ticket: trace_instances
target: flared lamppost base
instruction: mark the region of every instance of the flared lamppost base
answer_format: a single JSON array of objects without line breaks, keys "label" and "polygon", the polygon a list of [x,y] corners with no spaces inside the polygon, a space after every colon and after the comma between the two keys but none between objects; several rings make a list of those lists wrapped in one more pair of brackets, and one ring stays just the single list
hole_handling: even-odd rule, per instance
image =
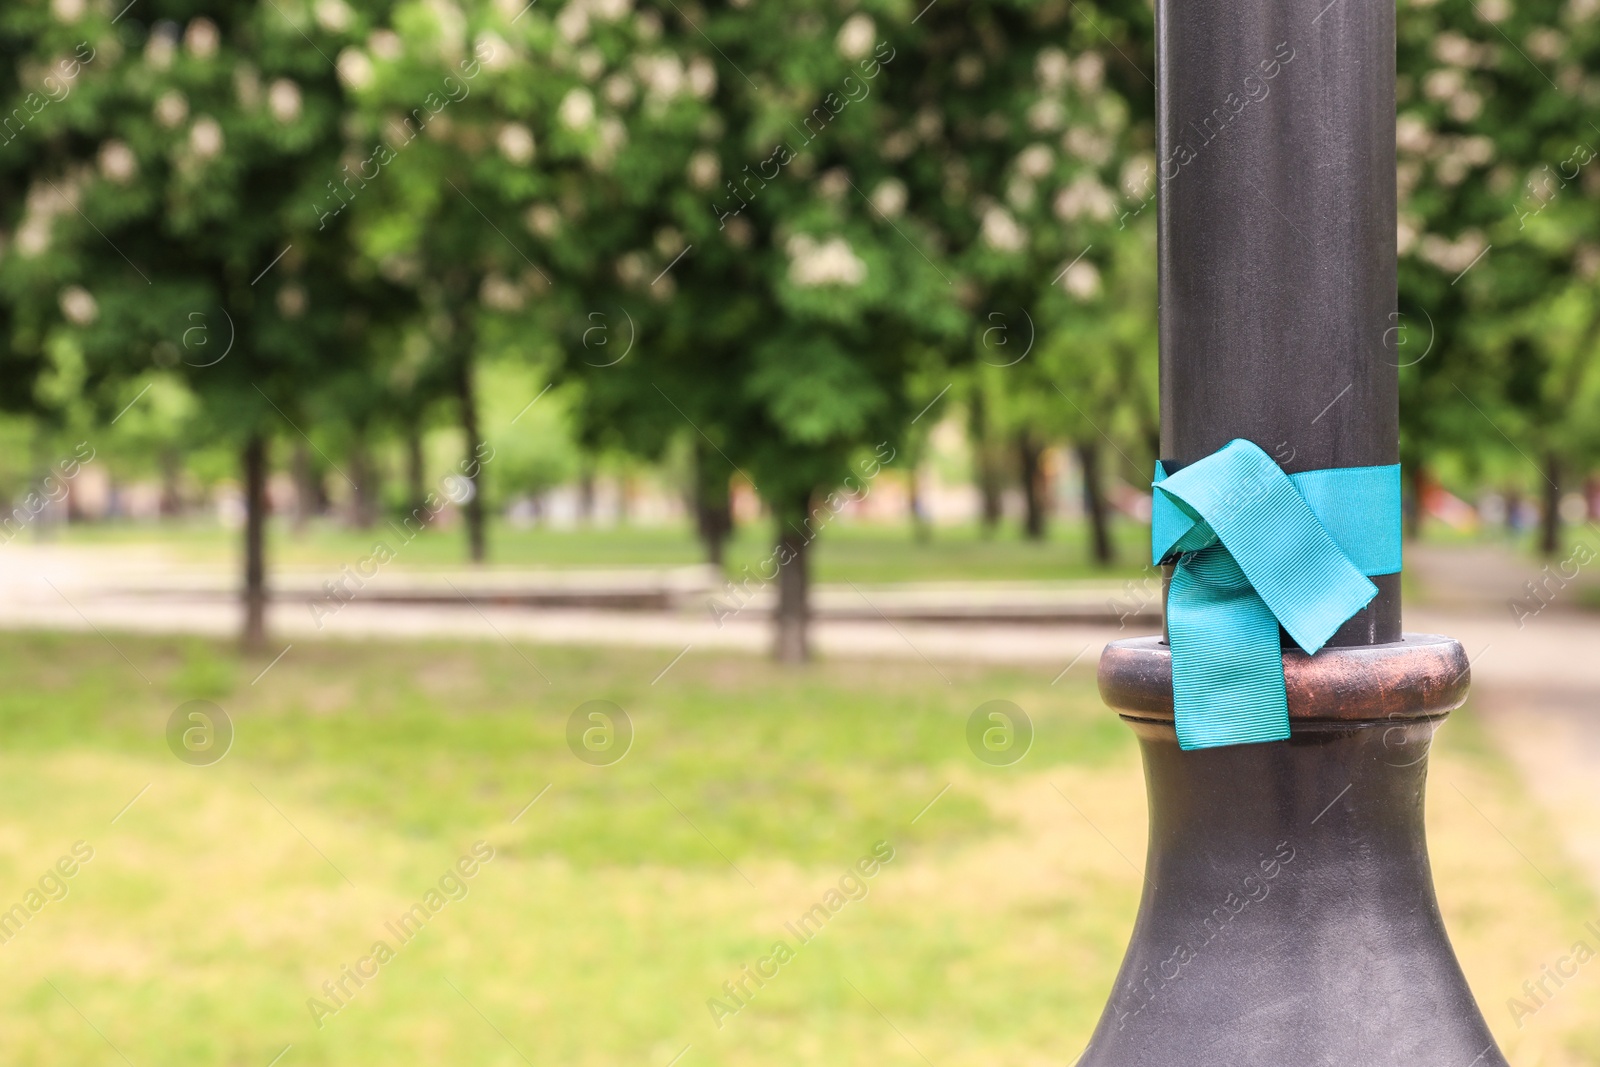
[{"label": "flared lamppost base", "polygon": [[1189,751],[1179,750],[1173,725],[1170,649],[1157,637],[1108,645],[1099,665],[1100,692],[1139,737],[1148,786],[1150,825],[1144,892],[1129,947],[1107,1007],[1079,1067],[1505,1067],[1450,946],[1435,896],[1424,835],[1424,790],[1429,742],[1446,715],[1465,699],[1470,665],[1457,641],[1413,633],[1397,643],[1284,654],[1292,736],[1286,741]]}]

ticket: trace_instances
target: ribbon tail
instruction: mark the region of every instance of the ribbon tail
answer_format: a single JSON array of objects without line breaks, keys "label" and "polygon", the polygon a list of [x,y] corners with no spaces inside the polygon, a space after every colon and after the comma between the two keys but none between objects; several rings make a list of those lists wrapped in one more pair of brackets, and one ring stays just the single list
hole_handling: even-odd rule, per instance
[{"label": "ribbon tail", "polygon": [[1175,723],[1180,749],[1189,750],[1288,739],[1290,732],[1277,617],[1252,587],[1227,549],[1219,545],[1181,558],[1174,569],[1168,604],[1168,633],[1172,654]]}]

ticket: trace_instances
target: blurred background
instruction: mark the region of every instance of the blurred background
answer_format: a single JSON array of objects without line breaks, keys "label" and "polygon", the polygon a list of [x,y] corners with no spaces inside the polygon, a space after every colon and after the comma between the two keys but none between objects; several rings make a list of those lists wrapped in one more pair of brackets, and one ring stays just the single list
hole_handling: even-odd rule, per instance
[{"label": "blurred background", "polygon": [[[1157,454],[1155,189],[1243,128],[1273,121],[1274,90],[1316,58],[1317,34],[1274,44],[1165,159],[1154,149],[1153,10],[1141,0],[531,0],[25,1],[0,18],[0,621],[0,991],[6,1064],[1062,1063],[1077,1057],[1107,998],[1142,886],[1144,791],[1132,736],[1099,703],[1092,678],[1100,645],[1160,627],[1161,574],[1149,565],[1149,477]],[[1435,872],[1450,931],[1492,1028],[1518,1064],[1600,1063],[1600,794],[1595,793],[1600,482],[1600,5],[1593,0],[1402,0],[1398,12],[1399,304],[1371,354],[1400,368],[1407,535],[1407,629],[1454,634],[1473,656],[1477,695],[1438,738],[1429,803]]]}]

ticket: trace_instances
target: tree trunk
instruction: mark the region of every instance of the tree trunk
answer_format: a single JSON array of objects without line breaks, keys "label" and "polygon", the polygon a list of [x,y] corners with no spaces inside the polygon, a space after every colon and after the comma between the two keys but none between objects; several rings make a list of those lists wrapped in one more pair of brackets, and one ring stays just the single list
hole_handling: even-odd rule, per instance
[{"label": "tree trunk", "polygon": [[422,434],[420,428],[415,425],[409,425],[406,432],[406,454],[407,492],[409,500],[408,513],[415,514],[424,508],[427,491],[425,480],[425,460]]},{"label": "tree trunk", "polygon": [[1085,513],[1088,522],[1094,562],[1102,567],[1114,563],[1115,552],[1109,529],[1110,518],[1108,504],[1101,476],[1098,444],[1094,442],[1077,442],[1075,449],[1081,470]]},{"label": "tree trunk", "polygon": [[353,526],[366,531],[376,524],[380,490],[378,469],[369,446],[365,427],[357,431],[350,450],[351,473],[354,486],[350,517]]},{"label": "tree trunk", "polygon": [[1560,505],[1561,501],[1561,478],[1562,472],[1560,459],[1553,451],[1546,455],[1545,462],[1541,534],[1539,544],[1541,553],[1547,557],[1554,557],[1560,549],[1561,525]]},{"label": "tree trunk", "polygon": [[266,438],[258,431],[247,440],[242,453],[242,470],[245,492],[245,567],[243,596],[244,616],[242,643],[247,650],[258,650],[266,644],[265,613],[267,599],[265,581],[265,548],[264,539],[267,507],[268,450]]},{"label": "tree trunk", "polygon": [[161,518],[172,519],[180,517],[183,512],[182,480],[183,474],[182,457],[176,449],[165,448],[160,452],[161,490],[158,511]]},{"label": "tree trunk", "polygon": [[1522,499],[1520,490],[1514,486],[1507,489],[1504,495],[1505,507],[1504,525],[1507,535],[1514,539],[1521,533],[1520,516]]},{"label": "tree trunk", "polygon": [[932,524],[927,514],[925,501],[922,497],[920,471],[916,464],[911,464],[908,480],[910,516],[913,528],[914,540],[919,544],[928,544],[932,538]]},{"label": "tree trunk", "polygon": [[1042,467],[1042,449],[1028,432],[1024,431],[1018,435],[1017,442],[1021,480],[1025,503],[1024,530],[1027,540],[1042,541],[1046,533],[1047,514],[1045,478]]},{"label": "tree trunk", "polygon": [[1425,467],[1419,462],[1409,466],[1410,484],[1410,506],[1405,515],[1405,538],[1411,541],[1417,541],[1420,537],[1425,514],[1425,498],[1428,481]]},{"label": "tree trunk", "polygon": [[578,490],[578,519],[581,526],[591,526],[594,520],[596,489],[593,465],[586,461],[582,465]]},{"label": "tree trunk", "polygon": [[790,507],[775,507],[774,512],[778,525],[777,552],[779,565],[778,584],[778,601],[775,617],[774,657],[779,663],[798,664],[809,660],[809,546],[804,524],[808,514],[810,495],[802,494]]},{"label": "tree trunk", "polygon": [[720,570],[723,566],[725,545],[733,529],[729,480],[718,460],[709,460],[703,448],[697,447],[694,454],[693,484],[691,490],[691,504],[694,511],[697,531],[706,555],[707,562]]},{"label": "tree trunk", "polygon": [[983,538],[988,539],[993,537],[1001,519],[1003,507],[1001,466],[989,434],[986,402],[981,391],[975,391],[970,416],[970,432],[974,456],[974,472],[980,499],[980,527]]},{"label": "tree trunk", "polygon": [[482,465],[478,452],[481,441],[473,378],[474,341],[470,326],[464,320],[458,322],[456,374],[456,385],[465,444],[463,475],[470,483],[471,491],[463,509],[469,549],[469,557],[473,563],[483,563],[486,558],[486,539]]},{"label": "tree trunk", "polygon": [[316,512],[319,494],[309,448],[304,439],[295,443],[291,458],[291,475],[295,488],[295,502],[291,517],[291,533],[297,537],[303,536],[311,516]]}]

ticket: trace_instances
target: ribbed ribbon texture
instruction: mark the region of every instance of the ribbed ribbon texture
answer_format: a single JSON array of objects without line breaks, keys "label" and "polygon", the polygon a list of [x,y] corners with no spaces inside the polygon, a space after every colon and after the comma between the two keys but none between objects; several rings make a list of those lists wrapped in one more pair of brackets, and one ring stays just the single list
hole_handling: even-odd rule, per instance
[{"label": "ribbed ribbon texture", "polygon": [[1179,746],[1185,750],[1287,739],[1289,722],[1279,634],[1280,625],[1306,653],[1315,654],[1340,626],[1377,595],[1370,577],[1401,570],[1401,490],[1399,465],[1327,469],[1288,475],[1256,444],[1239,439],[1169,476],[1158,462],[1153,487],[1152,544],[1154,563],[1175,563],[1167,606],[1168,636],[1172,652],[1175,719]]}]

